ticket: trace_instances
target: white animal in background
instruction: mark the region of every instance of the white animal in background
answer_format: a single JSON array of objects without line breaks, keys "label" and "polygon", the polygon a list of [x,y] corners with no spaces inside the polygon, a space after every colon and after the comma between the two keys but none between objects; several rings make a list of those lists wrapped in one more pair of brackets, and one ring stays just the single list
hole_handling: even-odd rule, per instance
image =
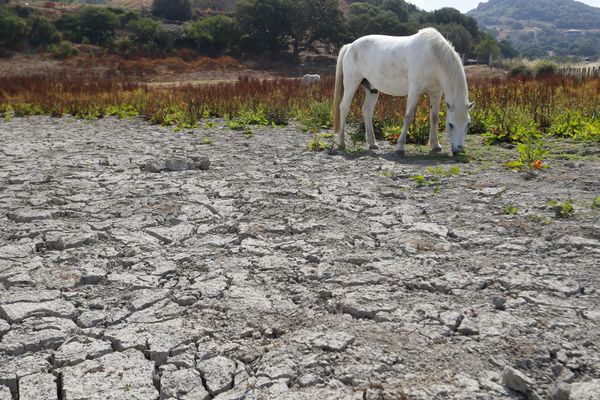
[{"label": "white animal in background", "polygon": [[462,152],[464,148],[464,140],[469,122],[469,111],[472,106],[468,99],[467,83],[461,59],[452,46],[438,31],[432,28],[426,28],[411,36],[401,37],[378,35],[363,36],[340,50],[337,62],[334,98],[334,130],[337,135],[337,142],[340,147],[345,147],[344,129],[346,120],[354,94],[361,84],[365,90],[365,100],[362,108],[366,131],[366,141],[371,149],[377,148],[372,125],[372,114],[380,92],[395,96],[408,96],[406,112],[401,135],[397,143],[397,153],[403,156],[408,129],[413,120],[420,95],[426,92],[429,96],[431,109],[430,116],[430,136],[429,141],[432,151],[442,151],[437,135],[441,97],[444,93],[446,104],[446,126],[453,154]]},{"label": "white animal in background", "polygon": [[316,74],[307,74],[305,75],[304,75],[301,82],[301,86],[306,86],[310,85],[314,83],[320,83],[321,79],[320,75]]}]

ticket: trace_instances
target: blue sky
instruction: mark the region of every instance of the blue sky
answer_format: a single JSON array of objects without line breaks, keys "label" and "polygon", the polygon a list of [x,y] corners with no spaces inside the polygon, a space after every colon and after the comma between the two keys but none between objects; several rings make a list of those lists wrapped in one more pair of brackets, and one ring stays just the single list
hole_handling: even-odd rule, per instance
[{"label": "blue sky", "polygon": [[[430,11],[444,7],[454,7],[462,12],[466,12],[471,10],[477,7],[480,2],[487,2],[483,0],[407,0],[407,2],[412,3],[416,5],[420,8]],[[600,7],[600,0],[577,0],[586,4],[597,7]]]}]

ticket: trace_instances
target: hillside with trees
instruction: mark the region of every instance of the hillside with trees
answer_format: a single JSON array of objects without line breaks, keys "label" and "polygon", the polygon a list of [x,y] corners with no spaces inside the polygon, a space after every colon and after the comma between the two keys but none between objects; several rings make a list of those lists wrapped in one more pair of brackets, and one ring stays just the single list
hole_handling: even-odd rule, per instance
[{"label": "hillside with trees", "polygon": [[524,55],[532,57],[540,57],[548,55],[590,57],[595,58],[600,56],[600,8],[594,7],[572,0],[489,0],[467,14],[476,19],[482,27],[491,31],[498,40],[508,39],[513,42],[515,46]]},{"label": "hillside with trees", "polygon": [[435,27],[454,44],[457,51],[470,58],[475,57],[485,60],[491,54],[495,57],[507,48],[480,30],[476,20],[449,7],[431,12],[426,12],[403,0],[367,0],[363,1],[313,0],[234,0],[226,2],[211,0],[153,0],[149,8],[138,9],[86,4],[45,10],[41,5],[34,7],[11,3],[0,7],[0,47],[5,56],[18,51],[50,51],[58,57],[67,57],[76,53],[78,45],[92,45],[104,47],[105,51],[127,57],[139,55],[150,56],[165,56],[181,49],[193,50],[201,55],[233,55],[237,57],[259,57],[297,59],[303,54],[334,54],[341,45],[368,34],[410,35],[427,26]]}]

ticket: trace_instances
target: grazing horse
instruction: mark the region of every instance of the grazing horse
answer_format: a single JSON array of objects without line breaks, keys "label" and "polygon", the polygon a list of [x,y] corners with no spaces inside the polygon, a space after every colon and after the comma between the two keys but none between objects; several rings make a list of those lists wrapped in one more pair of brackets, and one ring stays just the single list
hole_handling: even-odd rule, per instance
[{"label": "grazing horse", "polygon": [[464,148],[464,139],[470,118],[468,112],[472,106],[468,99],[468,91],[466,79],[461,60],[451,44],[434,28],[426,28],[411,36],[401,37],[378,35],[368,35],[342,47],[337,60],[334,101],[334,130],[337,134],[337,144],[343,148],[345,144],[344,129],[348,112],[355,93],[361,84],[365,90],[365,100],[362,108],[366,131],[366,140],[370,149],[377,149],[372,124],[372,116],[379,92],[396,96],[408,96],[406,112],[401,135],[397,143],[397,153],[403,156],[408,129],[413,120],[418,100],[422,93],[428,93],[430,101],[430,131],[429,144],[434,153],[442,150],[437,138],[440,104],[443,93],[446,101],[446,128],[450,139],[453,154],[462,152]]},{"label": "grazing horse", "polygon": [[321,79],[320,75],[316,74],[312,75],[311,74],[308,74],[304,75],[301,82],[301,86],[307,86],[314,83],[320,83]]}]

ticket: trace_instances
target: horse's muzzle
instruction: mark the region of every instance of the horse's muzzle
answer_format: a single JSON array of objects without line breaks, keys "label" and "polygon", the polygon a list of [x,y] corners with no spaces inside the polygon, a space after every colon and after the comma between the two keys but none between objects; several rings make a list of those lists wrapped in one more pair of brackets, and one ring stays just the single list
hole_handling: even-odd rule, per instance
[{"label": "horse's muzzle", "polygon": [[464,148],[463,146],[459,146],[457,147],[452,149],[452,154],[453,156],[457,156],[463,153],[464,153]]}]

